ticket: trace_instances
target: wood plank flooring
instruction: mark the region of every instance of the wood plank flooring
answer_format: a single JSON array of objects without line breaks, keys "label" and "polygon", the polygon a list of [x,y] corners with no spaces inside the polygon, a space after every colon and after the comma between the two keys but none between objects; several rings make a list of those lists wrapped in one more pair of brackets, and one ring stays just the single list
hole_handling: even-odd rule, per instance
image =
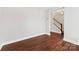
[{"label": "wood plank flooring", "polygon": [[45,34],[40,36],[35,37],[28,39],[27,39],[17,42],[5,45],[2,47],[1,51],[79,51],[79,46],[71,43],[69,42],[63,41],[63,37],[58,33],[53,33],[55,32],[51,33],[51,35],[50,36]]}]

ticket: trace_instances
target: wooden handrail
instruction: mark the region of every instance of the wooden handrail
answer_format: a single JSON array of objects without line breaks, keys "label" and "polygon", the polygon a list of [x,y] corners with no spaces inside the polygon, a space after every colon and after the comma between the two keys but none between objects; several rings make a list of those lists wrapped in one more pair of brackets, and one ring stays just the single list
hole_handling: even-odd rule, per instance
[{"label": "wooden handrail", "polygon": [[54,20],[61,25],[60,21],[59,23],[54,17],[53,20]]}]

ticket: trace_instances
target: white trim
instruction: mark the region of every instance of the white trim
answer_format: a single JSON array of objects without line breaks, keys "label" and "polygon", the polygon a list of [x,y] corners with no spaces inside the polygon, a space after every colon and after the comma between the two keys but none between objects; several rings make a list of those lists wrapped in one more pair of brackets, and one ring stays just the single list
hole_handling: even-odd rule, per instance
[{"label": "white trim", "polygon": [[50,32],[48,33],[44,33],[50,36]]},{"label": "white trim", "polygon": [[78,41],[66,39],[64,38],[63,40],[74,44],[79,45],[79,42]]},{"label": "white trim", "polygon": [[1,44],[0,47],[0,51],[2,47],[2,46]]},{"label": "white trim", "polygon": [[38,36],[45,34],[50,35],[49,33],[40,33],[42,34],[32,35],[34,36],[24,37],[13,41],[9,41],[4,43],[0,45],[0,49],[3,48],[1,47],[5,45],[8,44],[19,41],[26,39],[27,39]]}]

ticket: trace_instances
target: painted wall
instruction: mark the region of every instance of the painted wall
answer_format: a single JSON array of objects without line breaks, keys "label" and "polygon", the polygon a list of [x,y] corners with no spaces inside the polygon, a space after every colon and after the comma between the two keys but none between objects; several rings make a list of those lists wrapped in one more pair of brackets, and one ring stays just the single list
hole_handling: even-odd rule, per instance
[{"label": "painted wall", "polygon": [[36,8],[38,7],[34,8],[13,8],[9,7],[11,8],[7,7],[5,8],[0,8],[0,44],[2,44],[6,42],[14,41],[18,39],[31,36],[38,35],[44,33],[48,33],[49,32],[49,28],[48,30],[49,27],[48,18],[48,10],[47,12],[48,8]]},{"label": "painted wall", "polygon": [[65,16],[64,14],[65,18],[64,16],[65,20],[65,31],[64,40],[74,43],[79,45],[79,7],[66,7],[65,10]]}]

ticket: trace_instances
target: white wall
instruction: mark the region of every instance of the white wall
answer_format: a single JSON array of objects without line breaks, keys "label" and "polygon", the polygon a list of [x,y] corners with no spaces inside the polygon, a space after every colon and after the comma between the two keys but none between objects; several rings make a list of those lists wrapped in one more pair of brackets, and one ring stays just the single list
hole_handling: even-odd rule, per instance
[{"label": "white wall", "polygon": [[64,14],[65,18],[65,31],[64,40],[74,43],[79,45],[79,7],[69,7],[65,8],[65,16]]},{"label": "white wall", "polygon": [[7,42],[14,41],[18,39],[31,36],[38,35],[44,33],[48,33],[49,32],[49,28],[48,30],[49,27],[48,22],[48,10],[47,12],[48,8],[36,8],[38,7],[34,8],[26,8],[28,7],[24,8],[13,8],[9,7],[11,8],[7,7],[5,8],[0,8],[0,44],[6,43]]}]

